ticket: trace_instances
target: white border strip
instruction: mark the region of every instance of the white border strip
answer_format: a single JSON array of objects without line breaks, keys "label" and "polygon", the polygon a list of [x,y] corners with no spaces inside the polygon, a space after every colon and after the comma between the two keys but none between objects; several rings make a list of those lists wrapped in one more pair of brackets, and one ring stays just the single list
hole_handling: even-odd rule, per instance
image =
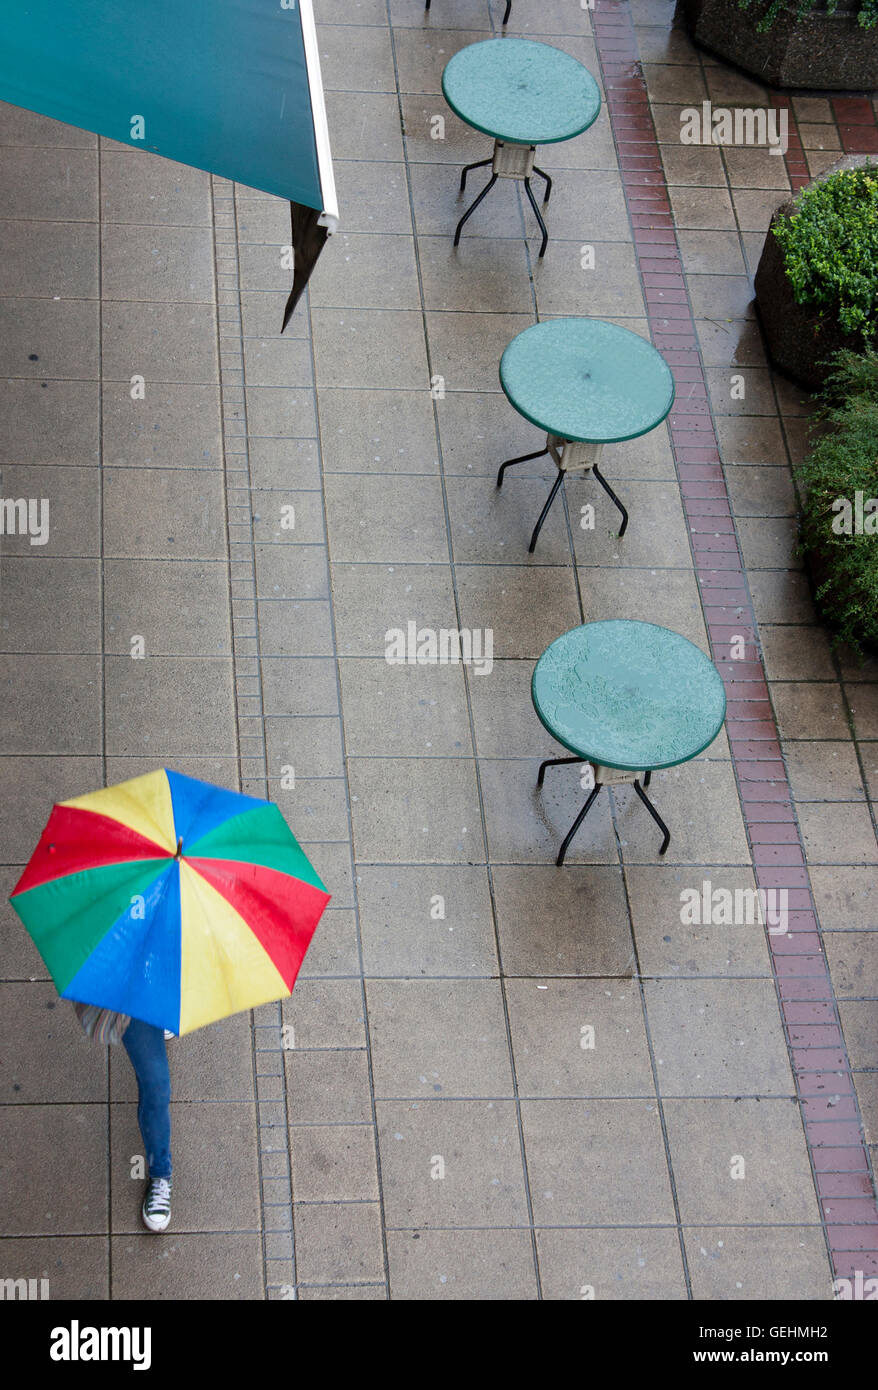
[{"label": "white border strip", "polygon": [[319,58],[319,54],[312,0],[299,0],[305,54],[319,171],[324,208],[318,220],[318,224],[327,227],[329,235],[337,230],[339,219],[337,200]]}]

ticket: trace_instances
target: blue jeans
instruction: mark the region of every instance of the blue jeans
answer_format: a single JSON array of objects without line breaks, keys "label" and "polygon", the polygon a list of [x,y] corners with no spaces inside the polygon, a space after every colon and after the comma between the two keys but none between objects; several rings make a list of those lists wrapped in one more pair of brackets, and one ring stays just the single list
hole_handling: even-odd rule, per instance
[{"label": "blue jeans", "polygon": [[123,1034],[123,1042],[134,1069],[138,1085],[138,1120],[146,1152],[149,1176],[169,1178],[172,1172],[170,1145],[171,1132],[170,1113],[170,1075],[163,1029],[133,1018]]}]

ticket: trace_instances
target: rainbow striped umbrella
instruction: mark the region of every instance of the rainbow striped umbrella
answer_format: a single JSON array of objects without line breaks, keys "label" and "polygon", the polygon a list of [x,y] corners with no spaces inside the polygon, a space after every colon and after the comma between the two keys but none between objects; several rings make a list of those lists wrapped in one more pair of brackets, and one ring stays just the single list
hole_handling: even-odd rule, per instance
[{"label": "rainbow striped umbrella", "polygon": [[62,997],[118,1011],[181,1035],[221,1018],[289,995],[329,895],[274,803],[231,792],[164,769],[55,805],[37,848],[10,898],[41,954]]}]

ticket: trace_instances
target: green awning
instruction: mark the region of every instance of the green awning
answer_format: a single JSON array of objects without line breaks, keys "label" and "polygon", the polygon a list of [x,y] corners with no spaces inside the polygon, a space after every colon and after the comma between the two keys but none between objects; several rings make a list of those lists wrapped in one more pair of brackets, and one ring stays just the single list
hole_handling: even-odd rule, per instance
[{"label": "green awning", "polygon": [[284,324],[329,233],[335,229],[338,217],[311,0],[61,0],[9,0],[0,16],[0,99],[8,102],[287,199],[291,204],[296,277]]}]

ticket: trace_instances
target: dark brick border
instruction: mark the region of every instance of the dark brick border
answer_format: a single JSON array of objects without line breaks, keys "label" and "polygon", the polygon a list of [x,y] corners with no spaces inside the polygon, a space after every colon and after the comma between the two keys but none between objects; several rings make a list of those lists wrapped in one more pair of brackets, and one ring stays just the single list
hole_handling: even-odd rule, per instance
[{"label": "dark brick border", "polygon": [[[592,21],[653,341],[673,370],[677,388],[676,406],[670,417],[671,440],[712,654],[725,682],[728,704],[726,726],[758,888],[789,891],[789,933],[768,937],[769,951],[827,1243],[836,1276],[878,1275],[878,1210],[861,1116],[810,885],[804,851],[767,686],[749,588],[733,520],[656,134],[640,65],[636,34],[625,0],[596,0]],[[832,97],[844,152],[878,151],[878,125],[867,97]],[[787,167],[794,190],[810,178],[792,109]],[[745,636],[745,660],[730,660],[725,654],[733,634]],[[789,96],[776,93],[773,104],[789,108]]]}]

